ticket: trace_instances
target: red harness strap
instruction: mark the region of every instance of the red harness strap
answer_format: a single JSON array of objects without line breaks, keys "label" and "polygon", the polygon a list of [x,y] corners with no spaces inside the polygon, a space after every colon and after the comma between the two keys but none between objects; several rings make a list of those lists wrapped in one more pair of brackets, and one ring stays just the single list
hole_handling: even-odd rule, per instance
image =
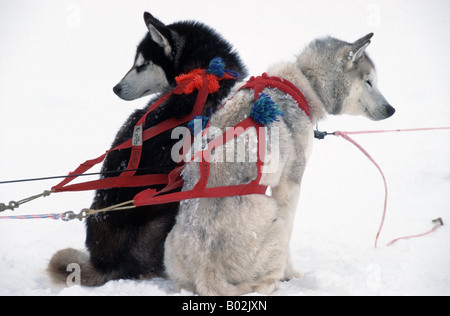
[{"label": "red harness strap", "polygon": [[250,89],[254,89],[255,97],[255,101],[263,90],[266,88],[275,88],[291,96],[297,103],[300,109],[304,111],[309,118],[311,119],[309,110],[309,106],[306,99],[299,89],[295,85],[288,81],[284,79],[279,77],[270,76],[266,73],[264,73],[260,76],[256,77],[251,77],[247,83],[239,89],[243,89],[247,88]]},{"label": "red harness strap", "polygon": [[[220,78],[214,75],[205,73],[205,69],[196,69],[188,74],[177,77],[177,86],[171,91],[162,97],[151,106],[135,126],[133,138],[128,140],[114,148],[107,151],[102,155],[94,159],[88,160],[80,165],[77,169],[72,172],[62,181],[51,189],[55,192],[72,191],[92,190],[123,187],[136,187],[163,184],[168,184],[169,180],[167,174],[152,174],[139,176],[135,176],[136,170],[138,168],[142,152],[142,146],[145,141],[161,133],[192,120],[193,116],[197,116],[201,114],[209,94],[217,92],[220,87],[218,81],[225,79],[237,79],[227,74]],[[147,115],[163,104],[171,95],[187,94],[191,93],[198,88],[198,93],[192,112],[181,119],[169,119],[147,129],[143,130]],[[103,161],[108,153],[126,148],[132,148],[128,166],[119,176],[107,178],[76,184],[67,185],[77,177],[76,175],[82,174]],[[191,85],[195,82],[194,86]]]},{"label": "red harness strap", "polygon": [[[265,135],[264,126],[254,121],[249,117],[237,124],[234,129],[229,129],[223,133],[221,137],[218,137],[208,143],[208,148],[195,154],[190,161],[200,158],[200,178],[192,190],[189,190],[160,195],[176,188],[181,181],[181,186],[183,181],[180,175],[184,165],[172,171],[170,177],[173,182],[169,181],[169,184],[161,191],[150,189],[145,190],[135,196],[132,204],[139,206],[161,204],[196,198],[212,198],[247,195],[252,194],[265,194],[268,188],[267,186],[259,184],[262,174],[262,170],[264,162],[265,146]],[[258,143],[263,145],[258,145],[257,176],[254,180],[247,184],[224,186],[207,188],[210,166],[210,155],[212,150],[239,136],[252,127],[256,128]]]},{"label": "red harness strap", "polygon": [[[189,190],[161,195],[174,189],[182,185],[183,181],[180,174],[184,166],[179,167],[172,171],[169,177],[170,179],[168,184],[163,190],[159,191],[152,189],[148,189],[141,192],[134,197],[133,204],[139,206],[161,204],[196,198],[213,198],[248,195],[253,194],[266,194],[268,186],[259,184],[262,174],[262,169],[264,164],[265,146],[265,131],[264,126],[254,121],[252,118],[248,117],[233,127],[235,129],[227,129],[222,135],[209,142],[206,149],[197,153],[190,159],[200,158],[199,166],[200,168],[200,178],[193,189]],[[247,184],[225,186],[206,188],[209,179],[210,161],[210,155],[212,150],[239,136],[247,130],[253,127],[257,130],[258,145],[257,176],[254,180]],[[302,110],[310,117],[308,104],[302,93],[290,82],[278,77],[269,77],[265,72],[263,75],[255,78],[253,77],[243,86],[238,90],[245,89],[254,89],[255,101],[263,90],[268,87],[275,88],[292,96]]]}]

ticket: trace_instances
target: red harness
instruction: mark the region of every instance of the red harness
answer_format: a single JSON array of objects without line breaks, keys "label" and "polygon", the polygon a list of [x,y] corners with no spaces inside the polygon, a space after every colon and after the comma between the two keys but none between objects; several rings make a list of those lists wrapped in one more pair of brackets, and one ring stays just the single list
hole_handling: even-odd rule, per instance
[{"label": "red harness", "polygon": [[[228,129],[222,135],[209,142],[207,148],[195,154],[190,161],[200,156],[200,179],[192,190],[177,192],[170,192],[183,186],[181,172],[186,164],[181,165],[175,168],[168,174],[135,175],[141,156],[143,143],[154,136],[192,120],[194,116],[201,116],[208,94],[218,91],[219,87],[218,82],[224,78],[233,79],[229,75],[219,78],[211,74],[206,74],[204,68],[177,77],[177,87],[153,104],[135,126],[133,138],[110,150],[98,158],[87,161],[81,165],[60,183],[51,189],[56,192],[90,190],[125,187],[151,186],[165,184],[163,190],[145,189],[134,197],[133,202],[134,206],[141,206],[161,204],[195,198],[213,198],[254,194],[266,194],[268,187],[259,183],[261,178],[265,152],[265,132],[264,125],[258,123],[249,117],[237,124],[234,129]],[[207,188],[210,168],[210,156],[212,150],[245,133],[250,128],[256,128],[258,143],[257,178],[247,184],[235,185]],[[169,119],[145,130],[142,128],[149,113],[158,107],[174,94],[191,93],[195,90],[199,90],[192,112],[181,119]],[[77,177],[73,174],[82,174],[97,164],[103,161],[109,152],[127,148],[131,148],[131,154],[128,166],[119,176],[91,181],[77,184],[66,185]],[[252,77],[241,89],[254,89],[255,101],[265,88],[275,88],[289,95],[297,102],[299,107],[310,117],[308,104],[302,93],[290,82],[278,77],[270,77],[264,73],[261,77]]]},{"label": "red harness", "polygon": [[[88,160],[80,165],[77,169],[72,172],[61,182],[51,189],[56,192],[94,190],[111,188],[130,187],[136,187],[169,183],[168,174],[161,174],[135,175],[141,156],[143,143],[149,139],[159,134],[192,120],[192,117],[201,115],[207,98],[209,94],[217,92],[220,88],[218,81],[225,79],[236,79],[226,73],[221,79],[214,75],[205,73],[205,69],[197,69],[187,74],[176,77],[177,85],[172,91],[164,95],[153,104],[136,124],[134,129],[133,138],[128,140],[114,148],[107,151],[102,155],[92,160]],[[173,95],[187,94],[192,93],[196,89],[199,91],[193,109],[191,113],[180,119],[171,118],[145,130],[142,128],[145,123],[147,115],[157,108]],[[131,147],[131,154],[127,168],[118,176],[69,185],[78,175],[82,174],[103,161],[108,153],[118,150],[126,149]]]},{"label": "red harness", "polygon": [[275,88],[291,96],[296,102],[301,110],[311,119],[309,110],[309,106],[306,99],[299,89],[295,85],[288,81],[284,79],[279,77],[270,76],[266,73],[264,73],[260,76],[256,77],[256,78],[252,76],[246,84],[239,89],[253,89],[255,96],[255,101],[263,90],[266,88]]}]

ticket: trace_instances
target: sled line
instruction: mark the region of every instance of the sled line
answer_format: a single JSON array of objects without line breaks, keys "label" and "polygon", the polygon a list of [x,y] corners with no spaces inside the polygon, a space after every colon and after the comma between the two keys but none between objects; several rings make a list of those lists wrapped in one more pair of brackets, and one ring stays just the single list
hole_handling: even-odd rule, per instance
[{"label": "sled line", "polygon": [[[375,166],[378,170],[383,180],[385,194],[384,203],[381,221],[375,238],[374,247],[377,248],[378,240],[384,225],[387,209],[388,193],[387,182],[384,174],[381,168],[366,150],[362,146],[349,136],[350,135],[372,134],[377,133],[406,132],[420,131],[443,130],[450,130],[450,127],[431,127],[429,128],[414,128],[406,129],[384,130],[376,130],[354,131],[336,131],[331,133],[319,131],[316,129],[314,132],[314,137],[318,139],[324,139],[324,137],[328,135],[332,135],[343,138],[351,143],[361,151]],[[432,221],[435,225],[431,230],[421,234],[414,235],[402,237],[397,238],[388,243],[386,246],[390,246],[399,240],[421,237],[429,234],[437,230],[441,226],[443,225],[443,220],[439,218]]]},{"label": "sled line", "polygon": [[384,224],[386,213],[387,207],[388,193],[387,182],[383,172],[381,168],[371,156],[364,148],[351,138],[349,137],[347,132],[335,131],[333,135],[341,137],[348,141],[358,148],[369,160],[373,163],[380,173],[382,177],[384,185],[385,196],[384,200],[384,204],[381,222],[378,229],[375,239],[374,247],[377,248],[378,239]]},{"label": "sled line", "polygon": [[135,201],[131,200],[129,201],[123,202],[112,206],[96,210],[92,209],[86,209],[88,208],[82,209],[77,215],[74,211],[69,211],[62,213],[37,214],[33,215],[4,216],[0,216],[0,219],[48,219],[48,218],[56,220],[60,219],[64,221],[69,221],[77,219],[81,220],[90,216],[98,213],[102,213],[112,211],[126,210],[131,209],[137,207],[134,205],[130,205]]},{"label": "sled line", "polygon": [[0,185],[4,184],[8,184],[24,182],[40,181],[64,178],[68,178],[73,177],[73,178],[85,176],[101,175],[105,175],[124,172],[146,171],[149,168],[135,168],[137,169],[122,170],[108,171],[104,171],[87,173],[77,174],[61,175],[51,176],[41,177],[31,178],[17,179],[0,181]]}]

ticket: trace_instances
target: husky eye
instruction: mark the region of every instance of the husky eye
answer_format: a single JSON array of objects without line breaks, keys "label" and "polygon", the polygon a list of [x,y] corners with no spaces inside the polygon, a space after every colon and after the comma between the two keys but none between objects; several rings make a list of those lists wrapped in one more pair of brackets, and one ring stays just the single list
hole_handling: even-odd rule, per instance
[{"label": "husky eye", "polygon": [[372,81],[370,79],[366,79],[366,83],[371,87],[372,87]]},{"label": "husky eye", "polygon": [[151,62],[146,62],[141,65],[137,66],[136,65],[136,70],[137,72],[141,72],[141,71],[145,70],[145,69],[150,63]]}]

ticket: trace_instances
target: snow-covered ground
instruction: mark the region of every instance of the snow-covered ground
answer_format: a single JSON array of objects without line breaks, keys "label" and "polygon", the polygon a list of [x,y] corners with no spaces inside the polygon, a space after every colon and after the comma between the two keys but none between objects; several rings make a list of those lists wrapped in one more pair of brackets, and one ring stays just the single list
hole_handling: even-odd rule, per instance
[{"label": "snow-covered ground", "polygon": [[[312,39],[329,34],[350,42],[372,31],[376,34],[367,50],[377,65],[380,89],[397,111],[393,118],[380,122],[354,117],[332,117],[318,125],[321,130],[363,130],[450,126],[449,86],[450,24],[448,17],[450,2],[446,0],[365,1],[361,0],[276,1],[264,0],[175,0],[158,1],[84,0],[22,0],[14,1],[0,0],[0,181],[65,174],[86,160],[102,154],[129,113],[145,105],[145,99],[128,102],[118,99],[111,90],[131,65],[136,45],[146,32],[141,13],[146,9],[166,23],[189,19],[199,20],[215,28],[237,48],[252,74],[261,74],[271,63],[292,58]],[[274,295],[450,295],[450,225],[445,225],[428,236],[398,242],[391,247],[384,246],[394,238],[424,232],[432,228],[431,220],[438,217],[450,224],[450,130],[353,136],[376,160],[385,173],[390,191],[386,221],[377,248],[372,247],[381,218],[384,195],[383,182],[376,168],[354,147],[342,139],[331,136],[316,143],[305,175],[291,245],[295,266],[306,274],[303,278],[281,283]],[[55,251],[67,247],[84,248],[84,223],[41,219],[37,220],[0,220],[0,295],[177,295],[171,281],[160,279],[145,281],[120,280],[95,288],[72,287],[63,289],[52,287],[44,271],[49,259]],[[90,205],[93,192],[56,194],[22,206],[13,213],[8,210],[0,215],[50,213],[71,210],[78,211]],[[58,180],[0,185],[0,202],[6,203],[39,193],[56,184]]]}]

